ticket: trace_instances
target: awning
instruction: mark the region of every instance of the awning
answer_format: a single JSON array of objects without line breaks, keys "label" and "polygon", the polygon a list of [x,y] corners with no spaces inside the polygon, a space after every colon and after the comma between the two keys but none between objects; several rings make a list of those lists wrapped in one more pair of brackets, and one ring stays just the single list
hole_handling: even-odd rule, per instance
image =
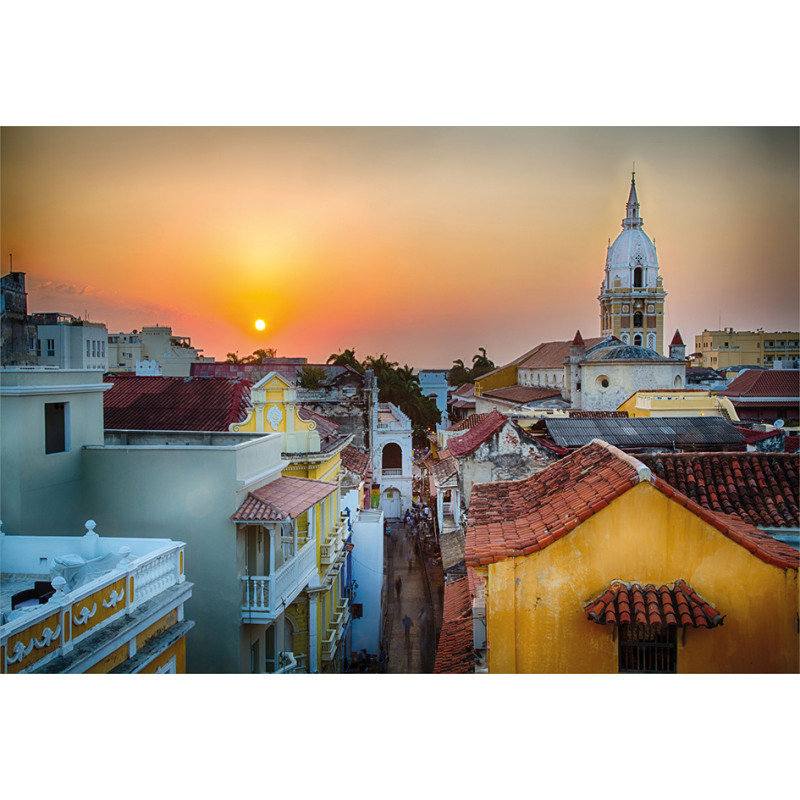
[{"label": "awning", "polygon": [[711,628],[722,624],[724,618],[714,607],[709,604],[685,581],[677,580],[672,587],[665,585],[657,587],[652,584],[642,585],[638,583],[627,584],[620,581],[614,581],[599,598],[586,605],[585,610],[588,619],[599,624],[623,624],[694,627]]}]

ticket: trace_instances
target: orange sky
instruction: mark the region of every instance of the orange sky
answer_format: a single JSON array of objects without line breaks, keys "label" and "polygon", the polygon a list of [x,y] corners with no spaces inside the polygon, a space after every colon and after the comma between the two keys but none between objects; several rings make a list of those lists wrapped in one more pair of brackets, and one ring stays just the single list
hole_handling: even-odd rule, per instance
[{"label": "orange sky", "polygon": [[[2,273],[8,272],[11,252],[15,270],[27,273],[29,311],[64,311],[106,323],[111,333],[160,323],[220,360],[232,349],[243,355],[258,347],[275,346],[279,354],[323,362],[330,353],[352,346],[359,357],[386,352],[393,360],[420,368],[449,367],[457,357],[469,361],[480,345],[498,365],[545,340],[599,335],[598,300],[608,239],[619,234],[634,160],[645,232],[655,239],[667,297],[666,342],[678,326],[687,344],[705,327],[798,329],[798,129],[792,128],[6,128],[2,129]],[[257,317],[268,322],[263,334],[253,328]]]}]

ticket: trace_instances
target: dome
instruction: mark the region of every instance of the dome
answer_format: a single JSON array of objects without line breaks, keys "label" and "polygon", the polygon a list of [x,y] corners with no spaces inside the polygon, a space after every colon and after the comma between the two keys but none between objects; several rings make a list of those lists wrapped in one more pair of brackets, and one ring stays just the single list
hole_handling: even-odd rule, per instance
[{"label": "dome", "polygon": [[626,268],[635,266],[654,267],[658,266],[656,249],[649,237],[641,228],[629,228],[621,232],[608,250],[607,267],[611,268],[622,267]]},{"label": "dome", "polygon": [[642,346],[634,345],[617,344],[612,346],[607,346],[600,348],[594,348],[586,357],[585,361],[608,361],[625,360],[634,361],[638,360],[647,361],[664,361],[668,360],[654,350]]}]

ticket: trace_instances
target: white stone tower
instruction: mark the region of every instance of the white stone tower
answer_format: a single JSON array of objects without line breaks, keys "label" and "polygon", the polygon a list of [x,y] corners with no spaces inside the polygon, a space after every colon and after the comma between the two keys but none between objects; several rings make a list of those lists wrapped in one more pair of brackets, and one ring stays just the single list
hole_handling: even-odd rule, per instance
[{"label": "white stone tower", "polygon": [[613,335],[625,343],[649,348],[663,355],[664,329],[664,302],[666,295],[662,285],[655,246],[643,229],[643,221],[639,214],[639,204],[636,189],[634,171],[625,215],[622,221],[622,231],[608,248],[605,269],[605,274],[599,297],[600,309],[601,336]]}]

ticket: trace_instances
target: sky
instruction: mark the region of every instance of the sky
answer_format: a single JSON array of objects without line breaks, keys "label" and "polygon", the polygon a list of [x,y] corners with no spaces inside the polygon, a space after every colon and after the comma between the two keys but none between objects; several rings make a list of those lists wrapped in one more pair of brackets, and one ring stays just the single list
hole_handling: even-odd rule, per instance
[{"label": "sky", "polygon": [[[112,333],[165,324],[216,359],[266,346],[316,363],[348,347],[360,357],[380,353],[418,368],[448,368],[458,357],[469,363],[480,346],[500,365],[543,341],[599,335],[598,301],[607,245],[620,233],[634,163],[644,229],[656,243],[666,296],[665,346],[677,327],[688,345],[705,328],[798,330],[798,129],[718,127],[4,127],[0,133],[2,168],[2,272],[25,271],[30,312],[61,311],[105,322]],[[263,333],[253,326],[258,318],[267,322]]]}]

